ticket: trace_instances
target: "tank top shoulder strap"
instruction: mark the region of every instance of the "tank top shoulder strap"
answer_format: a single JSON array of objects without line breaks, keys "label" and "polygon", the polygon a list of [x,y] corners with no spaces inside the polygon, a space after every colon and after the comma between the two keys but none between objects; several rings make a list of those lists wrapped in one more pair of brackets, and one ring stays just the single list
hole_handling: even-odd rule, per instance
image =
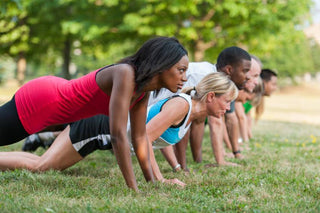
[{"label": "tank top shoulder strap", "polygon": [[185,124],[186,124],[186,123],[188,120],[189,119],[192,107],[192,105],[191,96],[184,93],[180,93],[175,95],[171,97],[170,98],[170,99],[176,97],[181,97],[185,99],[188,103],[189,104],[189,108],[188,112],[182,121],[177,125],[173,125],[170,127],[174,128],[178,128]]}]

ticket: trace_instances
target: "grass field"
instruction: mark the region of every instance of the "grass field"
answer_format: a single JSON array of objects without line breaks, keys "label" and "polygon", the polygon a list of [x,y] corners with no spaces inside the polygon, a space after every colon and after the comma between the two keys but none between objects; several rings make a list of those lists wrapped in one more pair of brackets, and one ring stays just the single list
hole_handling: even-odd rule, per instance
[{"label": "grass field", "polygon": [[[127,189],[113,155],[107,151],[97,151],[78,164],[62,172],[51,171],[40,174],[36,174],[26,171],[17,171],[1,172],[0,177],[1,182],[0,191],[0,212],[320,212],[320,125],[318,104],[320,91],[314,87],[304,86],[297,88],[292,88],[278,92],[267,101],[267,108],[262,118],[254,128],[254,138],[250,143],[250,150],[244,150],[245,160],[229,159],[242,165],[238,167],[216,167],[206,168],[206,164],[214,162],[207,129],[203,147],[203,163],[197,164],[192,162],[190,151],[188,150],[188,162],[191,172],[188,176],[182,172],[178,173],[173,173],[158,151],[156,155],[160,167],[165,177],[170,178],[176,177],[188,184],[184,190],[174,186],[145,183],[142,173],[135,158],[132,158],[136,175],[141,193],[136,193]],[[1,150],[21,150],[21,142],[13,145],[1,148]],[[41,154],[45,150],[39,149],[36,153]]]}]

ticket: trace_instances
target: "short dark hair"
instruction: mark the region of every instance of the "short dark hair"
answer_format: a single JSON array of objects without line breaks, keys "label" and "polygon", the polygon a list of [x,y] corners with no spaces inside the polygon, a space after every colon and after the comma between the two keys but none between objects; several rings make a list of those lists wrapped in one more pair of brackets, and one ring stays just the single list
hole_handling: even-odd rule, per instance
[{"label": "short dark hair", "polygon": [[242,62],[242,60],[246,60],[251,61],[251,57],[249,53],[241,48],[240,48],[236,46],[232,46],[227,48],[226,48],[220,53],[218,57],[216,67],[217,65],[217,70],[220,70],[227,65],[231,65],[232,67],[236,66]]},{"label": "short dark hair", "polygon": [[180,60],[183,56],[188,55],[187,51],[180,42],[176,38],[172,37],[164,37],[160,36],[151,39],[145,42],[139,50],[133,55],[125,58],[120,61],[120,63],[127,63],[133,66],[135,71],[135,76],[136,90],[139,91],[144,87],[146,83],[152,79],[155,75],[160,73],[170,68]]},{"label": "short dark hair", "polygon": [[270,69],[266,68],[267,69],[262,69],[260,76],[262,79],[262,80],[267,82],[270,81],[272,76],[277,76],[277,73],[274,71]]}]

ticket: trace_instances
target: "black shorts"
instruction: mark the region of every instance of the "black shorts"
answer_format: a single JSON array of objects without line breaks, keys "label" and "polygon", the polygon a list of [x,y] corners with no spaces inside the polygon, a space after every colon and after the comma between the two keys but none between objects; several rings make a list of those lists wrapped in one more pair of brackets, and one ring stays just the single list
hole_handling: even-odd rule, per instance
[{"label": "black shorts", "polygon": [[19,141],[23,139],[29,135],[25,130],[20,120],[18,115],[15,101],[15,97],[13,97],[10,101],[0,107],[0,146],[2,146],[12,144]]},{"label": "black shorts", "polygon": [[98,149],[101,150],[110,150],[112,149],[110,133],[109,124],[109,117],[102,115],[99,115],[92,117],[75,122],[70,124],[70,131],[69,135],[74,148],[82,157],[84,157]]},{"label": "black shorts", "polygon": [[226,113],[231,113],[235,111],[235,101],[232,101],[230,104],[230,110],[226,111]]}]

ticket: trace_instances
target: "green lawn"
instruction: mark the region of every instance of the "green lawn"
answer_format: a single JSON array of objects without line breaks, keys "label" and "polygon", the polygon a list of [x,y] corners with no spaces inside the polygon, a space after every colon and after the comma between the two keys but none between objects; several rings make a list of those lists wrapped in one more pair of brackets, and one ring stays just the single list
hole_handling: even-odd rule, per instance
[{"label": "green lawn", "polygon": [[[190,151],[188,149],[188,160],[191,174],[187,176],[183,172],[174,174],[159,152],[156,152],[158,161],[165,177],[176,177],[188,184],[184,190],[174,186],[164,186],[159,183],[153,184],[145,183],[142,173],[134,156],[133,159],[134,167],[141,192],[137,193],[127,189],[113,155],[107,151],[97,151],[78,164],[62,172],[51,171],[40,174],[36,174],[26,171],[17,171],[1,172],[0,177],[1,182],[0,191],[0,212],[320,212],[320,176],[319,172],[320,160],[320,126],[268,121],[260,121],[254,129],[255,139],[250,142],[250,150],[244,151],[245,160],[229,159],[242,165],[241,167],[225,167],[205,168],[206,163],[214,163],[207,128],[204,143],[203,163],[197,164],[192,162]],[[21,149],[21,143],[6,147],[1,147],[1,150],[17,150]],[[41,148],[37,153],[42,153]]]}]

